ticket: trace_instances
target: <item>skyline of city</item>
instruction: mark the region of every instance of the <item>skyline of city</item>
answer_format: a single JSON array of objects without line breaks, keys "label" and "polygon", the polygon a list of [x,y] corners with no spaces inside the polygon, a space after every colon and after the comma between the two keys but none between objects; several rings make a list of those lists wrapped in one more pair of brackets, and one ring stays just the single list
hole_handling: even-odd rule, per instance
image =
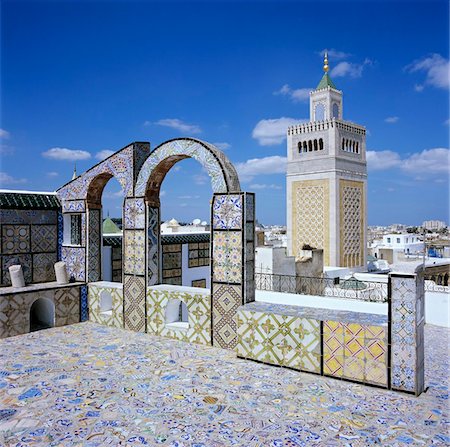
[{"label": "skyline of city", "polygon": [[[171,137],[192,136],[216,144],[235,163],[244,190],[256,192],[257,218],[265,224],[286,224],[285,174],[287,126],[309,119],[309,91],[315,88],[322,76],[322,49],[329,48],[330,74],[337,88],[344,92],[344,118],[366,126],[368,133],[368,225],[387,225],[394,222],[416,225],[430,219],[448,221],[448,4],[437,0],[430,9],[422,1],[397,12],[391,4],[339,4],[334,17],[324,16],[317,33],[317,11],[313,4],[292,2],[284,4],[246,2],[242,3],[189,5],[180,2],[175,9],[161,3],[115,4],[31,2],[2,2],[2,96],[0,186],[5,189],[54,190],[70,180],[75,162],[79,174],[103,157],[133,141],[150,141],[152,149]],[[207,175],[194,160],[184,160],[171,169],[162,186],[162,220],[174,217],[180,221],[209,220],[209,203],[212,193]],[[104,215],[118,216],[120,185],[112,178],[103,195]],[[380,35],[376,19],[382,16],[388,33]]]}]

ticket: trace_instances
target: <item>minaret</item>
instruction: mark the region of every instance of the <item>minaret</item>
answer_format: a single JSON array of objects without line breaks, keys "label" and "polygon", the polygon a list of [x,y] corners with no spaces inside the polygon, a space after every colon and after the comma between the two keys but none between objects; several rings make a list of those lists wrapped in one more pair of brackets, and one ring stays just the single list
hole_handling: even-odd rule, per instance
[{"label": "minaret", "polygon": [[343,119],[343,108],[342,91],[338,90],[329,76],[328,56],[325,52],[323,69],[324,74],[316,89],[310,93],[310,122],[291,126],[287,132],[287,214],[288,254],[297,256],[304,244],[324,249],[324,261],[326,266],[334,266],[349,267],[353,270],[364,270],[366,265],[366,241],[367,211],[366,200],[367,178],[365,128]]}]

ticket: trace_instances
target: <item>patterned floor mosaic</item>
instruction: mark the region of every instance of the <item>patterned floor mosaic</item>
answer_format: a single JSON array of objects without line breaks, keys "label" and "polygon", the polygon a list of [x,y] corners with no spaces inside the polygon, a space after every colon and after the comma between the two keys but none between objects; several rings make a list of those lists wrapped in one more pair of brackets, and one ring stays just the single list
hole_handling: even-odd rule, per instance
[{"label": "patterned floor mosaic", "polygon": [[237,359],[234,352],[136,333],[87,322],[0,340],[0,446],[114,446],[155,445],[176,447],[269,446],[275,447],[312,446],[400,446],[407,445],[440,446],[449,445],[449,382],[448,329],[426,326],[426,384],[430,389],[418,398],[408,395]]}]

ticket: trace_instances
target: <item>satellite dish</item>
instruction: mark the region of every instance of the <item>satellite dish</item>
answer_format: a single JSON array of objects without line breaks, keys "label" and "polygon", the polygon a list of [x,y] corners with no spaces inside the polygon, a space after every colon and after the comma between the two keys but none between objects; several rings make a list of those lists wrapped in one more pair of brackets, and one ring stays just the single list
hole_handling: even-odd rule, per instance
[{"label": "satellite dish", "polygon": [[198,219],[194,219],[192,223],[194,224],[192,225],[199,225],[201,224],[201,220],[197,218]]}]

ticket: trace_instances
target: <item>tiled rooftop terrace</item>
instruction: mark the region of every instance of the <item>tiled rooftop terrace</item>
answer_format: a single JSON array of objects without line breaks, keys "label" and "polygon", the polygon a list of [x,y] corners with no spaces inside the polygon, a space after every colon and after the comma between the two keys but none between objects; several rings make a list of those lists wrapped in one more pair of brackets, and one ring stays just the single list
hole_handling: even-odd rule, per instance
[{"label": "tiled rooftop terrace", "polygon": [[419,397],[319,376],[237,359],[234,352],[106,327],[87,322],[0,340],[0,446],[111,446],[156,445],[176,447],[269,446],[356,446],[449,445],[449,330],[431,326],[425,327],[426,385],[430,388]]}]

